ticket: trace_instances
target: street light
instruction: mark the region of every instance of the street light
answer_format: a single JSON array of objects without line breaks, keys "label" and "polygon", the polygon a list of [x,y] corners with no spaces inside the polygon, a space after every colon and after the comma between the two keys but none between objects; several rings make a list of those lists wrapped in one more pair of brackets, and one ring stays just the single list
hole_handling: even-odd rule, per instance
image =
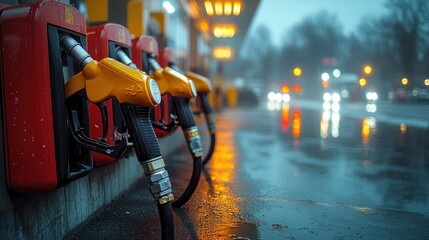
[{"label": "street light", "polygon": [[365,78],[361,78],[359,81],[359,85],[362,87],[364,87],[365,86],[367,82]]},{"label": "street light", "polygon": [[324,81],[328,81],[330,79],[330,75],[328,73],[324,72],[321,76],[321,79]]},{"label": "street light", "polygon": [[407,85],[408,83],[408,79],[404,77],[404,79],[403,77],[401,81],[403,85]]},{"label": "street light", "polygon": [[363,68],[363,72],[367,75],[371,74],[372,70],[372,67],[369,65],[365,65]]},{"label": "street light", "polygon": [[293,70],[293,72],[294,76],[299,77],[300,77],[302,73],[302,69],[299,67],[295,67]]},{"label": "street light", "polygon": [[334,69],[333,72],[333,76],[337,78],[339,78],[341,75],[341,71],[338,69]]}]

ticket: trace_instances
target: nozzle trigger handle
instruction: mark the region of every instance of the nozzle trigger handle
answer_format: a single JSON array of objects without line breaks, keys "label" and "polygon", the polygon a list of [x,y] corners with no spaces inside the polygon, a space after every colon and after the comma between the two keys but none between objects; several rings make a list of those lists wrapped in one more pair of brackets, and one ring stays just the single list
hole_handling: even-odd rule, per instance
[{"label": "nozzle trigger handle", "polygon": [[139,162],[144,162],[156,158],[161,157],[161,152],[158,140],[153,129],[152,124],[150,118],[150,108],[145,107],[126,103],[122,103],[121,106],[122,112],[130,135],[134,144],[134,148]]},{"label": "nozzle trigger handle", "polygon": [[103,134],[101,139],[99,140],[103,142],[107,142],[107,138],[108,128],[108,115],[107,106],[103,103],[105,102],[99,102],[101,103],[96,103],[96,106],[100,109],[102,122],[103,128]]}]

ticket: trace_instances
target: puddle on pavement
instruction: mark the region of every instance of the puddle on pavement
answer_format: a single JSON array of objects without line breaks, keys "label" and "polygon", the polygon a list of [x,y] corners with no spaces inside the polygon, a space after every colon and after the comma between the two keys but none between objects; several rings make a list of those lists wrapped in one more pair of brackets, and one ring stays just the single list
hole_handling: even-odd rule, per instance
[{"label": "puddle on pavement", "polygon": [[233,239],[237,240],[240,239],[247,240],[251,240],[260,239],[259,236],[256,225],[248,223],[231,223],[233,224],[218,225],[216,230],[218,234],[217,234],[216,238],[219,239]]}]

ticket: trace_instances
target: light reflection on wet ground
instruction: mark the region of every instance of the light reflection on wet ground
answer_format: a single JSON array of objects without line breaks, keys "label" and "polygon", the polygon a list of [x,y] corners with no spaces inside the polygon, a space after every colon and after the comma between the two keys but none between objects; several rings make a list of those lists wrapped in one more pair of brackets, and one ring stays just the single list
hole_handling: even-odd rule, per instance
[{"label": "light reflection on wet ground", "polygon": [[[203,173],[197,190],[191,200],[181,209],[175,211],[178,239],[429,239],[429,123],[429,111],[420,111],[420,106],[378,106],[375,112],[366,111],[365,104],[340,106],[323,110],[322,103],[304,103],[274,106],[270,112],[265,104],[258,108],[247,108],[227,109],[218,115],[218,144],[213,158]],[[190,174],[188,153],[185,148],[168,161],[168,170],[176,188],[181,189]],[[119,201],[110,209],[124,209],[127,201],[137,194],[148,204],[139,207],[147,209],[151,202],[146,187],[142,185],[133,190],[133,195]],[[138,215],[140,227],[157,225],[156,210],[134,210]],[[153,239],[158,237],[157,231],[140,231],[138,227],[133,228],[118,224],[125,231],[132,230],[135,238]],[[410,109],[415,112],[415,116],[405,111]]]}]

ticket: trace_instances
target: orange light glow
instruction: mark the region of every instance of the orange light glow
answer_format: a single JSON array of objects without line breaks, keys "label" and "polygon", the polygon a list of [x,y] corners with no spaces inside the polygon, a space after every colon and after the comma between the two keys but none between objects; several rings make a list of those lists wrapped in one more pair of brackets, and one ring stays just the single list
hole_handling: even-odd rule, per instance
[{"label": "orange light glow", "polygon": [[288,131],[289,127],[290,119],[289,114],[290,116],[290,109],[289,104],[284,104],[282,107],[282,111],[281,128],[282,132],[285,133]]},{"label": "orange light glow", "polygon": [[286,84],[282,86],[282,92],[285,93],[289,93],[290,89],[289,85],[287,84]]},{"label": "orange light glow", "polygon": [[296,93],[299,93],[301,90],[301,88],[299,84],[295,84],[293,88]]},{"label": "orange light glow", "polygon": [[362,135],[362,143],[365,145],[367,145],[369,141],[369,137],[371,132],[371,129],[370,124],[368,119],[364,119],[362,123],[362,129],[361,133]]},{"label": "orange light glow", "polygon": [[209,30],[209,25],[207,20],[201,20],[199,23],[200,30],[203,32],[208,32]]},{"label": "orange light glow", "polygon": [[205,1],[205,7],[207,15],[212,16],[214,13],[213,5],[212,5],[211,1]]},{"label": "orange light glow", "polygon": [[292,134],[295,139],[299,138],[301,133],[301,116],[299,110],[293,112],[292,127]]},{"label": "orange light glow", "polygon": [[361,78],[359,81],[359,85],[362,87],[364,87],[367,83],[367,82],[365,78]]},{"label": "orange light glow", "polygon": [[327,81],[322,81],[322,87],[324,88],[328,88],[329,84],[329,82]]}]

